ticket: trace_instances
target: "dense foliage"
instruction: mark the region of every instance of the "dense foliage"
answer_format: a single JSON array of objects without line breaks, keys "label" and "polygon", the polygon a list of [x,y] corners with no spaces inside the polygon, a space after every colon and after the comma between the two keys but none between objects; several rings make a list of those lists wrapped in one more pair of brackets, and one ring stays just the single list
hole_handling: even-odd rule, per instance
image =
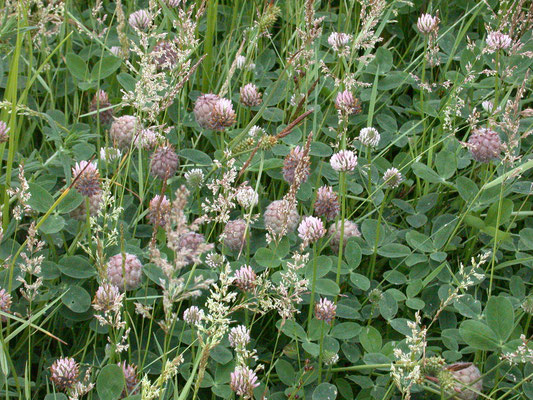
[{"label": "dense foliage", "polygon": [[533,105],[531,101],[533,2],[525,0],[358,0],[3,0],[1,5],[0,106],[1,197],[0,270],[0,397],[8,399],[271,399],[533,399],[533,286]]}]

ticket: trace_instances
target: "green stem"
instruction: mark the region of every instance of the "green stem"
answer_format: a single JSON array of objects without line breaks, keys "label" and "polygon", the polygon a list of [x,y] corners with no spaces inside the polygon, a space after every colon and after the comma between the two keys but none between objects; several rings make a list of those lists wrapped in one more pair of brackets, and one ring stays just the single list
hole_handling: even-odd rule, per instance
[{"label": "green stem", "polygon": [[202,84],[203,92],[207,92],[209,89],[210,78],[214,75],[212,70],[213,66],[213,46],[214,38],[216,31],[217,9],[218,4],[218,0],[209,0],[207,8],[207,27],[206,34],[204,42],[204,52],[206,56],[204,63],[203,83]]},{"label": "green stem", "polygon": [[[344,246],[344,230],[346,210],[346,173],[341,171],[339,178],[339,191],[341,198],[341,212],[340,231],[340,235],[338,257],[337,268],[336,283],[339,288],[340,286],[340,279],[342,263],[343,254]],[[335,303],[337,302],[338,294],[335,298]]]},{"label": "green stem", "polygon": [[313,249],[313,269],[312,286],[309,305],[308,318],[308,334],[309,332],[313,314],[313,310],[315,297],[316,284],[317,266],[317,247],[318,247],[317,243],[315,243]]},{"label": "green stem", "polygon": [[318,371],[318,382],[320,385],[321,381],[322,366],[323,356],[323,350],[324,330],[324,321],[321,321],[321,326],[320,345],[319,352]]},{"label": "green stem", "polygon": [[382,217],[384,209],[384,206],[386,202],[388,195],[390,189],[387,189],[385,193],[384,197],[380,206],[378,217],[378,221],[376,229],[376,236],[374,244],[373,252],[370,265],[369,278],[371,280],[373,279],[377,254],[377,250],[380,237],[380,232]]}]

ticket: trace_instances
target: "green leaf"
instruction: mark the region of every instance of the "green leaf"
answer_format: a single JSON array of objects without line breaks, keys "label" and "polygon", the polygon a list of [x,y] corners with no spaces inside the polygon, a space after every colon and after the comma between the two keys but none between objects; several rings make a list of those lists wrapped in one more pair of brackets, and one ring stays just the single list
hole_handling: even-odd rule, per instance
[{"label": "green leaf", "polygon": [[210,165],[212,164],[212,160],[210,156],[203,152],[199,150],[193,149],[184,149],[179,152],[180,156],[194,163],[201,165]]},{"label": "green leaf", "polygon": [[431,183],[441,183],[445,181],[444,179],[439,176],[436,172],[426,165],[419,162],[412,163],[412,169],[415,174],[424,181]]},{"label": "green leaf", "polygon": [[281,330],[284,334],[293,339],[303,339],[307,337],[306,333],[302,326],[295,321],[291,320],[286,320],[282,325],[282,320],[278,320],[276,324],[277,328]]},{"label": "green leaf", "polygon": [[262,115],[263,119],[270,122],[282,122],[284,117],[284,113],[281,109],[273,107],[268,107],[267,109],[266,107]]},{"label": "green leaf", "polygon": [[470,346],[476,349],[490,351],[496,350],[498,346],[498,339],[496,333],[484,323],[480,321],[471,320],[467,320],[460,324],[459,332],[464,341]]},{"label": "green leaf", "polygon": [[367,352],[372,353],[376,353],[380,351],[382,346],[382,338],[380,332],[375,328],[371,326],[368,326],[363,328],[359,336],[360,342],[363,347]]},{"label": "green leaf", "polygon": [[54,203],[54,200],[51,194],[45,189],[41,186],[35,183],[29,183],[29,191],[31,195],[30,199],[28,201],[28,205],[34,210],[40,212],[45,213],[51,208]]},{"label": "green leaf", "polygon": [[330,146],[324,143],[318,142],[312,142],[310,148],[309,154],[312,156],[325,157],[329,157],[333,152]]},{"label": "green leaf", "polygon": [[218,363],[223,365],[229,363],[233,358],[233,354],[228,348],[221,345],[216,345],[210,352],[210,357]]},{"label": "green leaf", "polygon": [[352,322],[346,322],[340,323],[335,325],[331,330],[330,335],[338,339],[344,340],[351,339],[359,334],[362,328],[358,323]]},{"label": "green leaf", "polygon": [[73,53],[68,53],[66,56],[66,64],[68,69],[74,77],[82,81],[87,80],[88,76],[88,70],[87,63],[79,56]]},{"label": "green leaf", "polygon": [[64,218],[58,215],[50,215],[42,224],[39,229],[44,233],[47,234],[51,234],[56,233],[60,231],[64,228],[65,224],[65,222]]},{"label": "green leaf", "polygon": [[493,203],[490,207],[487,213],[485,220],[485,226],[491,226],[497,228],[508,221],[513,211],[514,205],[512,199],[502,199],[501,204],[498,202]]},{"label": "green leaf", "polygon": [[335,400],[338,392],[336,386],[332,384],[328,383],[322,383],[317,386],[313,392],[312,399],[313,400]]},{"label": "green leaf", "polygon": [[460,176],[456,180],[456,186],[460,196],[464,201],[469,202],[473,200],[476,196],[478,194],[479,190],[477,186],[473,181],[468,178]]},{"label": "green leaf", "polygon": [[61,393],[49,393],[51,394],[47,394],[44,398],[44,400],[68,400],[67,396],[65,394]]},{"label": "green leaf", "polygon": [[121,73],[117,75],[117,80],[126,91],[130,92],[135,90],[136,82],[135,78],[134,78],[130,75],[124,72]]},{"label": "green leaf", "polygon": [[281,382],[288,386],[295,384],[296,378],[296,374],[294,369],[292,365],[288,362],[282,359],[278,359],[275,365],[276,372]]},{"label": "green leaf", "polygon": [[437,171],[440,177],[444,179],[448,179],[452,177],[455,173],[457,168],[457,162],[455,154],[449,151],[443,150],[436,155],[435,159],[435,163]]},{"label": "green leaf", "polygon": [[422,233],[413,230],[406,233],[406,240],[408,244],[414,248],[427,253],[435,251],[435,249],[431,240],[428,236]]},{"label": "green leaf", "polygon": [[96,271],[94,267],[90,265],[86,258],[79,256],[65,256],[58,262],[58,267],[63,274],[73,278],[82,279],[89,278],[96,275]]},{"label": "green leaf", "polygon": [[64,197],[62,201],[58,204],[57,209],[60,214],[69,213],[75,209],[84,201],[84,197],[76,190],[69,190],[68,194]]},{"label": "green leaf", "polygon": [[362,257],[362,253],[359,245],[353,240],[348,240],[345,249],[344,253],[345,259],[351,271],[356,268],[360,265]]},{"label": "green leaf", "polygon": [[501,296],[496,297],[494,296],[488,300],[485,310],[485,315],[488,325],[497,335],[499,339],[503,342],[507,340],[512,332],[514,327],[514,310],[511,302],[507,297]]},{"label": "green leaf", "polygon": [[366,276],[356,273],[351,273],[350,276],[350,280],[355,286],[364,291],[368,290],[370,287],[370,281]]},{"label": "green leaf", "polygon": [[329,279],[317,279],[316,282],[316,292],[323,295],[335,296],[339,294],[340,290],[338,286],[333,280]]},{"label": "green leaf", "polygon": [[116,400],[120,398],[125,384],[125,378],[121,367],[114,364],[104,366],[98,376],[96,383],[96,388],[98,395],[101,400]]},{"label": "green leaf", "polygon": [[113,56],[106,56],[94,66],[91,72],[91,80],[96,81],[106,78],[116,71],[121,66],[122,62],[120,58]]},{"label": "green leaf", "polygon": [[91,304],[91,297],[87,291],[83,288],[79,286],[70,286],[65,294],[61,299],[64,305],[68,307],[71,310],[76,313],[81,313],[85,312],[90,308]]},{"label": "green leaf", "polygon": [[383,246],[378,249],[378,254],[384,257],[393,258],[401,258],[409,256],[412,253],[410,248],[404,245],[396,243],[390,243]]},{"label": "green leaf", "polygon": [[256,252],[253,258],[258,264],[266,268],[274,268],[278,267],[281,263],[281,261],[277,255],[275,254],[273,250],[266,248],[259,248]]},{"label": "green leaf", "polygon": [[520,244],[524,246],[525,248],[529,250],[533,250],[533,229],[531,228],[525,228],[520,231],[519,237],[520,235]]},{"label": "green leaf", "polygon": [[386,291],[383,294],[379,302],[379,306],[380,312],[384,319],[391,320],[397,314],[398,310],[398,304],[395,298],[390,292]]}]

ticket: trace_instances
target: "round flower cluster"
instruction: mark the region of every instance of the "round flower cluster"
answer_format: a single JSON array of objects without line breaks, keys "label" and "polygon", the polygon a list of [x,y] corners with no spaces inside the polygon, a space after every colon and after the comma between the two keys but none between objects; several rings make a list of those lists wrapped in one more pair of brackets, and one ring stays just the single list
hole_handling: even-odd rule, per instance
[{"label": "round flower cluster", "polygon": [[139,380],[137,376],[137,366],[127,364],[124,360],[118,364],[122,369],[125,379],[125,388],[123,391],[122,396],[123,398],[129,396],[137,394],[139,391]]},{"label": "round flower cluster", "polygon": [[326,231],[322,222],[320,219],[312,216],[308,216],[303,219],[298,228],[298,235],[303,241],[305,245],[309,244],[317,241],[325,235]]},{"label": "round flower cluster", "polygon": [[194,263],[197,258],[198,250],[199,246],[205,242],[205,239],[203,235],[196,232],[190,231],[180,236],[178,244],[181,252],[184,256],[186,263],[190,264]]},{"label": "round flower cluster", "polygon": [[142,264],[138,258],[134,254],[125,253],[125,258],[121,252],[110,258],[107,264],[107,273],[110,282],[115,285],[121,290],[134,290],[140,286],[142,275]]},{"label": "round flower cluster", "polygon": [[434,32],[438,29],[439,19],[437,16],[433,17],[432,15],[428,14],[422,14],[418,19],[417,23],[417,27],[420,32],[424,34],[428,34]]},{"label": "round flower cluster", "polygon": [[[89,217],[94,217],[99,213],[102,202],[102,193],[98,191],[95,195],[88,197],[89,209]],[[77,208],[70,212],[71,219],[72,218],[79,221],[84,221],[87,217],[87,210],[85,198]]]},{"label": "round flower cluster", "polygon": [[243,325],[241,325],[232,328],[228,336],[229,341],[232,348],[244,348],[250,341],[250,333],[247,327]]},{"label": "round flower cluster", "polygon": [[474,159],[480,162],[487,163],[494,159],[498,158],[502,150],[502,144],[498,133],[497,132],[487,128],[480,128],[475,130],[468,140],[470,151]]},{"label": "round flower cluster", "polygon": [[328,220],[334,220],[340,212],[340,207],[337,194],[333,190],[331,186],[324,185],[317,190],[317,197],[314,206],[314,211],[317,216],[324,216]]},{"label": "round flower cluster", "polygon": [[239,396],[241,396],[245,399],[253,398],[253,390],[259,386],[258,379],[254,371],[249,368],[245,366],[237,366],[230,376],[230,386],[233,391]]},{"label": "round flower cluster", "polygon": [[303,183],[307,181],[310,172],[309,157],[305,153],[304,149],[299,146],[297,146],[290,150],[289,154],[285,157],[284,162],[283,170],[282,170],[284,179],[291,184],[295,181],[296,175],[296,171],[299,164],[302,164],[301,170],[300,183]]},{"label": "round flower cluster", "polygon": [[249,83],[240,89],[240,100],[242,104],[248,107],[252,107],[259,106],[262,102],[262,94],[259,92],[257,87],[253,83]]},{"label": "round flower cluster", "polygon": [[371,127],[367,127],[362,129],[361,130],[359,136],[359,141],[365,146],[375,148],[378,146],[380,139],[380,135],[376,128]]},{"label": "round flower cluster", "polygon": [[112,141],[118,149],[128,150],[134,139],[138,128],[140,131],[140,124],[138,120],[135,116],[127,115],[115,119],[111,126],[109,133]]},{"label": "round flower cluster", "polygon": [[81,161],[72,168],[72,174],[74,181],[74,186],[78,191],[81,195],[90,197],[100,193],[101,189],[99,180],[100,176],[97,167],[96,162]]},{"label": "round flower cluster", "polygon": [[318,303],[315,304],[315,316],[318,320],[322,320],[329,324],[333,321],[336,315],[336,305],[331,301],[325,298],[321,298]]},{"label": "round flower cluster", "polygon": [[70,214],[73,219],[80,220],[84,220],[87,216],[87,198],[89,205],[89,215],[93,217],[97,215],[101,205],[102,195],[99,172],[95,162],[80,161],[72,169],[72,174],[74,182],[74,186],[81,195],[85,196],[83,200],[77,208],[73,210]]},{"label": "round flower cluster", "polygon": [[147,29],[151,25],[152,17],[149,11],[143,9],[136,11],[130,15],[128,21],[131,27],[142,31]]},{"label": "round flower cluster", "polygon": [[194,326],[198,324],[203,319],[205,315],[204,311],[200,309],[196,306],[192,306],[190,307],[184,311],[183,316],[183,320],[190,325]]},{"label": "round flower cluster", "polygon": [[[330,238],[330,242],[329,243],[332,250],[336,253],[338,253],[340,245],[341,228],[342,224],[341,221],[337,221],[336,223],[332,224],[328,230],[328,234]],[[349,220],[345,220],[344,225],[343,246],[345,246],[349,238],[354,237],[360,237],[361,234],[358,228],[357,224]]]},{"label": "round flower cluster", "polygon": [[161,40],[153,47],[152,54],[154,55],[154,59],[160,69],[169,69],[173,67],[176,63],[178,59],[178,54],[172,42],[165,40]]},{"label": "round flower cluster", "polygon": [[10,129],[4,121],[0,121],[0,144],[3,143],[7,142],[9,140],[9,136],[8,134]]},{"label": "round flower cluster", "polygon": [[[1,289],[0,290],[0,311],[1,311],[5,313],[9,313],[12,303],[12,296],[3,288]],[[6,322],[8,318],[4,316],[0,316],[0,321],[2,322]]]},{"label": "round flower cluster", "polygon": [[151,157],[151,161],[150,168],[152,175],[159,178],[163,180],[172,177],[176,172],[178,168],[179,164],[179,160],[178,156],[174,150],[171,146],[162,146],[155,150]]},{"label": "round flower cluster", "polygon": [[349,42],[351,41],[352,37],[350,34],[335,32],[333,32],[329,35],[328,40],[328,44],[337,52],[344,52]]},{"label": "round flower cluster", "polygon": [[204,174],[202,170],[198,168],[189,171],[184,174],[185,179],[189,188],[193,189],[197,189],[201,187],[203,184],[205,178]]},{"label": "round flower cluster", "polygon": [[205,94],[198,97],[195,104],[194,111],[195,117],[198,123],[202,128],[220,131],[224,131],[224,129],[234,124],[236,120],[236,114],[234,110],[231,101],[214,94]]},{"label": "round flower cluster", "polygon": [[149,206],[148,219],[152,225],[165,226],[168,221],[171,209],[171,203],[165,195],[155,195],[153,199],[150,201]]},{"label": "round flower cluster", "polygon": [[121,303],[121,295],[118,286],[112,284],[106,283],[102,283],[97,290],[93,302],[93,307],[96,311],[107,312],[116,309]]},{"label": "round flower cluster", "polygon": [[243,291],[249,291],[255,288],[256,284],[257,277],[251,266],[247,265],[244,265],[235,272],[233,279],[233,284]]},{"label": "round flower cluster", "polygon": [[246,235],[247,225],[245,220],[241,219],[237,219],[228,222],[225,227],[223,233],[223,241],[224,245],[234,252],[241,251],[246,244]]},{"label": "round flower cluster", "polygon": [[339,92],[336,98],[335,106],[339,111],[343,112],[348,115],[361,113],[362,109],[359,100],[348,90],[344,90],[346,91]]},{"label": "round flower cluster", "polygon": [[249,186],[242,186],[237,190],[236,197],[237,201],[242,208],[248,209],[257,205],[259,197],[257,192],[253,188]]},{"label": "round flower cluster", "polygon": [[354,170],[357,165],[357,157],[354,151],[348,150],[342,150],[333,155],[330,160],[330,164],[333,169],[338,172],[349,172]]},{"label": "round flower cluster", "polygon": [[279,236],[285,229],[285,233],[293,232],[297,227],[300,217],[296,208],[297,207],[290,207],[288,200],[276,200],[269,204],[264,213],[264,219],[265,227],[271,232]]},{"label": "round flower cluster", "polygon": [[482,392],[483,383],[480,371],[473,363],[467,362],[459,362],[446,367],[446,370],[450,372],[455,381],[455,385],[453,387],[453,394],[457,397],[464,400],[474,400],[478,397],[478,393]]},{"label": "round flower cluster", "polygon": [[510,36],[497,31],[495,32],[490,32],[487,37],[486,42],[489,49],[493,52],[499,50],[504,50],[510,47],[512,43],[512,40]]},{"label": "round flower cluster", "polygon": [[[112,122],[113,116],[113,109],[105,109],[111,106],[107,93],[103,90],[98,90],[94,96],[91,102],[90,107],[90,111],[95,113],[95,118],[99,118],[101,124],[106,125]],[[107,110],[99,111],[103,109]]]},{"label": "round flower cluster", "polygon": [[391,188],[395,188],[398,187],[403,180],[403,177],[399,170],[393,167],[386,170],[383,176],[384,183]]},{"label": "round flower cluster", "polygon": [[62,390],[66,390],[72,388],[78,379],[79,373],[79,366],[77,362],[72,358],[67,357],[63,357],[58,359],[50,366],[51,380],[58,389]]}]

